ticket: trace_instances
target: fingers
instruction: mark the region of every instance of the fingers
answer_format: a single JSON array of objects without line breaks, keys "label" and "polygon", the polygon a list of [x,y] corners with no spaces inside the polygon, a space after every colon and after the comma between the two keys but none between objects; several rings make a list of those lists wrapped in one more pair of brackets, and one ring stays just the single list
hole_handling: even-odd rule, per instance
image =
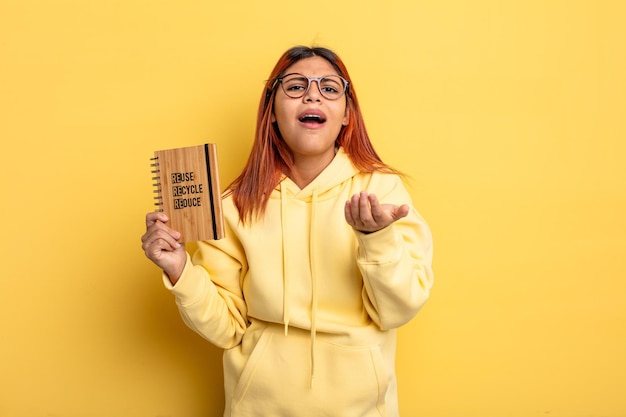
[{"label": "fingers", "polygon": [[146,233],[142,237],[142,248],[148,257],[152,259],[152,257],[148,254],[157,254],[163,251],[172,251],[181,247],[181,245],[173,234],[161,228],[158,228]]},{"label": "fingers", "polygon": [[[354,194],[346,203],[345,208],[345,213],[346,221],[354,228],[361,231],[369,231],[376,230],[378,226],[375,216],[379,216],[381,211],[376,198],[374,195],[369,196],[365,191],[358,194]],[[372,210],[372,203],[378,207]]]},{"label": "fingers", "polygon": [[363,192],[354,195],[345,203],[345,217],[348,224],[357,230],[364,232],[372,232],[380,230],[397,220],[408,215],[410,209],[406,204],[399,206],[391,204],[380,204],[376,195]]},{"label": "fingers", "polygon": [[141,237],[142,247],[147,256],[151,259],[153,258],[148,253],[154,254],[164,250],[169,251],[177,249],[181,247],[181,245],[178,241],[181,237],[180,233],[168,227],[166,223],[169,219],[163,212],[151,212],[146,215],[146,233]]},{"label": "fingers", "polygon": [[[356,208],[357,212],[357,221],[359,222],[367,229],[371,228],[376,226],[376,221],[369,196],[366,192],[362,192],[357,196],[353,196],[353,199],[357,200]],[[375,204],[377,204],[377,200],[375,196],[371,195]]]},{"label": "fingers", "polygon": [[363,226],[363,223],[361,219],[361,209],[360,194],[354,194],[350,200],[346,201],[345,208],[345,213],[346,221],[353,227],[357,228]]},{"label": "fingers", "polygon": [[177,241],[182,237],[180,233],[170,228],[166,224],[169,220],[168,216],[160,212],[151,212],[146,215],[146,232],[141,238],[144,255],[162,269],[168,276],[173,285],[175,284],[182,273],[184,269],[187,257],[184,245]]},{"label": "fingers", "polygon": [[159,211],[153,211],[155,212],[151,212],[146,215],[146,228],[148,228],[153,225],[156,221],[160,221],[164,223],[165,223],[169,220],[168,216],[164,213]]},{"label": "fingers", "polygon": [[368,197],[371,212],[371,216],[376,224],[383,224],[386,220],[386,214],[383,209],[383,206],[380,205],[378,199],[374,194],[370,194]]}]

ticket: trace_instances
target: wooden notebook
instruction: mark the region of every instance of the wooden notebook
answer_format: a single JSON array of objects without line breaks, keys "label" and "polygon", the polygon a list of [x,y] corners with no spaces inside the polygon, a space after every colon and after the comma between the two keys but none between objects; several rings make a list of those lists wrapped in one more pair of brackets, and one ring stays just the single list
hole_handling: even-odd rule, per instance
[{"label": "wooden notebook", "polygon": [[216,240],[224,237],[224,229],[221,197],[219,185],[217,153],[215,144],[205,144],[203,145],[155,151],[152,165],[155,183],[156,203],[158,210],[164,212],[170,219],[168,226],[182,234],[180,241],[187,242],[206,240]]}]

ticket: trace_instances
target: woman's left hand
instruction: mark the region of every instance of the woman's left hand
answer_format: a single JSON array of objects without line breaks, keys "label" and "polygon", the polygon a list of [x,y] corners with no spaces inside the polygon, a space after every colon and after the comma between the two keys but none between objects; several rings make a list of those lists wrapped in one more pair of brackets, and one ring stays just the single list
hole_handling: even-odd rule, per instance
[{"label": "woman's left hand", "polygon": [[370,233],[378,231],[388,226],[397,220],[406,216],[409,212],[409,206],[405,204],[400,206],[389,204],[380,204],[376,196],[363,191],[359,194],[355,194],[345,203],[345,216],[347,223],[356,230],[365,233]]}]

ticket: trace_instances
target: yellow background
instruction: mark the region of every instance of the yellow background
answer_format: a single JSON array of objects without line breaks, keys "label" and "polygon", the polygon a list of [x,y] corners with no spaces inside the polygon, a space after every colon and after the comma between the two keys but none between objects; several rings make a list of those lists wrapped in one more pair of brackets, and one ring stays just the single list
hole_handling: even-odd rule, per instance
[{"label": "yellow background", "polygon": [[173,417],[218,416],[223,402],[220,352],[184,327],[155,267],[143,257],[140,245],[145,213],[153,209],[149,159],[155,149],[217,142],[224,186],[240,171],[251,145],[258,98],[264,81],[281,52],[296,44],[316,44],[336,49],[349,67],[373,141],[386,161],[411,175],[410,189],[416,205],[431,224],[436,244],[436,281],[431,300],[417,318],[399,332],[398,363],[401,410],[404,417],[622,417],[626,415],[626,219],[626,52],[626,2],[594,0],[458,1],[295,1],[0,0],[1,277],[0,298],[0,417]]}]

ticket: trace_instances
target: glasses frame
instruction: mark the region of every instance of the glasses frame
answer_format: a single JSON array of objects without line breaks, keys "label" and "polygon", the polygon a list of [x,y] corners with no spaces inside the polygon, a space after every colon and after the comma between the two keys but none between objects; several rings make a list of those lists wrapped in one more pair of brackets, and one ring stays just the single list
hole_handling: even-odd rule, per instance
[{"label": "glasses frame", "polygon": [[[317,83],[318,90],[325,99],[333,101],[339,99],[343,96],[347,94],[350,83],[346,79],[341,76],[337,74],[329,74],[318,77],[309,77],[303,74],[299,73],[289,73],[277,78],[276,82],[281,84],[281,87],[286,96],[293,99],[298,99],[303,97],[307,94],[310,89],[312,81],[316,81]],[[296,75],[300,76],[308,81],[307,87],[301,95],[295,96],[291,95],[294,93],[289,93],[284,89],[283,79],[292,75]],[[338,77],[342,81],[343,85],[343,89],[342,94],[334,98],[330,98],[326,96],[321,87],[321,81],[328,77]]]}]

